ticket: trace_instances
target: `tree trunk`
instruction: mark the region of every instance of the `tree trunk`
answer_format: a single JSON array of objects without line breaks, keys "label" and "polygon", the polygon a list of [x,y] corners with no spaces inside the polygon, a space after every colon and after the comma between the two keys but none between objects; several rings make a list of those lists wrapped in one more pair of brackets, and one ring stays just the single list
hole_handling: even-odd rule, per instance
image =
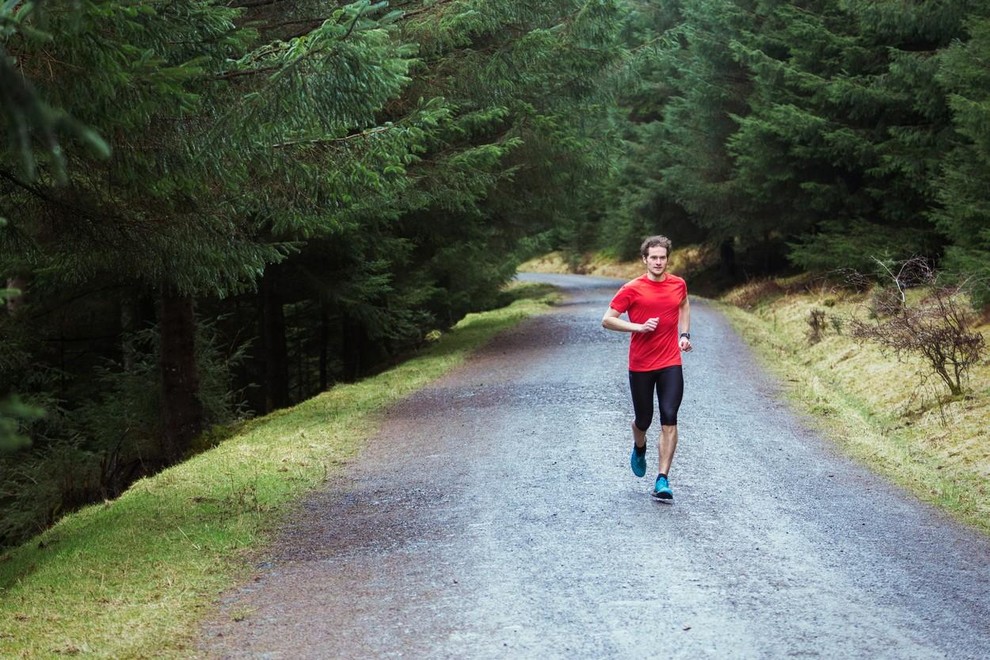
[{"label": "tree trunk", "polygon": [[289,406],[289,373],[285,323],[280,280],[281,268],[270,264],[265,270],[259,289],[261,313],[260,318],[261,358],[263,366],[264,413]]},{"label": "tree trunk", "polygon": [[351,319],[351,317],[344,311],[341,316],[342,338],[341,354],[343,363],[344,377],[348,382],[353,382],[360,378],[362,371],[362,332],[359,324]]},{"label": "tree trunk", "polygon": [[203,424],[203,409],[199,396],[199,378],[196,359],[195,345],[196,323],[194,313],[194,300],[189,296],[182,296],[163,290],[160,308],[159,330],[161,338],[160,359],[164,458],[170,464],[182,459],[191,445],[193,439],[201,432]]},{"label": "tree trunk", "polygon": [[735,252],[732,238],[722,240],[719,248],[720,258],[720,270],[723,277],[730,280],[734,278],[736,273]]},{"label": "tree trunk", "polygon": [[319,390],[322,392],[328,388],[329,382],[329,340],[330,336],[328,311],[326,302],[321,303],[319,342]]}]

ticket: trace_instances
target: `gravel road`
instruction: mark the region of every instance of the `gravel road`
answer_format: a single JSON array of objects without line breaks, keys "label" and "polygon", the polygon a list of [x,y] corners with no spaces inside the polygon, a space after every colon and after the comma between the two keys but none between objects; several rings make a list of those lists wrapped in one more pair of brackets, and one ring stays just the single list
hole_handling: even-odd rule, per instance
[{"label": "gravel road", "polygon": [[201,655],[222,658],[767,658],[800,657],[883,658],[990,658],[990,539],[962,527],[836,452],[784,406],[777,388],[719,313],[699,300],[692,305],[694,351],[685,357],[686,393],[679,418],[680,442],[671,475],[675,505],[660,504],[649,497],[657,454],[650,450],[647,478],[635,479],[628,467],[630,407],[625,367],[628,336],[603,330],[598,323],[618,281],[575,276],[541,276],[569,291],[567,303],[502,335],[460,369],[388,411],[377,436],[345,472],[306,502],[259,569],[256,581],[224,597],[219,614],[202,630]]}]

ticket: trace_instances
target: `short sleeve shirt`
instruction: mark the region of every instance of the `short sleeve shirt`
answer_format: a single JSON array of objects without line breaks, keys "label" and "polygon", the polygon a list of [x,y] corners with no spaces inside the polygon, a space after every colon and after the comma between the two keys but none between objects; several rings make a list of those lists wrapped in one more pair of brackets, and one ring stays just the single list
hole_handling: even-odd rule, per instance
[{"label": "short sleeve shirt", "polygon": [[638,372],[655,370],[682,364],[679,343],[679,327],[680,305],[687,296],[686,281],[668,272],[662,281],[654,281],[644,275],[623,285],[613,298],[609,306],[620,314],[625,312],[632,323],[642,323],[656,316],[659,320],[656,330],[650,333],[632,333],[629,352],[629,370]]}]

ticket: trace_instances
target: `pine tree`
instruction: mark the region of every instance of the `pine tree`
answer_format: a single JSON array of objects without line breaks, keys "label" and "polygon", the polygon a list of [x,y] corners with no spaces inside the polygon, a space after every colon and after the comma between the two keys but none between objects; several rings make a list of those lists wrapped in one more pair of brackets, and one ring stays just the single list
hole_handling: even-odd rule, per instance
[{"label": "pine tree", "polygon": [[605,192],[612,200],[605,211],[594,244],[623,259],[636,258],[643,236],[665,232],[680,244],[702,238],[691,215],[666,189],[662,173],[673,161],[673,143],[668,137],[664,116],[666,107],[679,93],[678,63],[683,60],[687,44],[681,34],[683,21],[680,2],[662,3],[637,1],[629,2],[620,37],[626,52],[623,69],[617,70],[613,84],[618,88],[617,107],[610,117],[614,130],[622,136],[622,150],[616,158],[617,166]]},{"label": "pine tree", "polygon": [[751,114],[743,120],[731,146],[739,164],[739,178],[751,197],[774,202],[767,210],[781,217],[785,236],[797,240],[789,256],[805,269],[828,270],[844,267],[870,271],[874,259],[894,259],[923,254],[936,258],[942,246],[927,217],[934,200],[933,182],[950,133],[946,104],[935,81],[936,53],[958,35],[965,3],[876,3],[852,2],[761,3],[766,20],[749,45],[741,49],[758,85]]},{"label": "pine tree", "polygon": [[[238,11],[211,2],[121,4],[107,1],[72,8],[52,7],[46,15],[51,41],[36,32],[20,32],[7,45],[38,96],[100,132],[114,150],[109,161],[94,160],[89,150],[64,149],[64,178],[56,167],[39,167],[33,180],[22,177],[11,158],[0,165],[8,225],[1,234],[0,273],[17,276],[26,285],[20,312],[1,319],[20,338],[13,359],[0,366],[5,383],[35,383],[21,389],[51,413],[31,430],[39,458],[54,445],[73,451],[74,481],[103,495],[116,488],[90,468],[104,460],[140,460],[146,469],[185,456],[192,439],[210,419],[198,349],[197,300],[250,290],[267,265],[283,261],[304,236],[333,227],[342,218],[306,203],[336,179],[326,171],[348,177],[344,190],[376,188],[369,169],[409,152],[405,144],[395,154],[366,156],[367,143],[346,160],[329,159],[334,141],[349,148],[363,141],[350,133],[373,123],[375,111],[404,85],[409,56],[383,25],[369,17],[368,2],[340,9],[299,38],[263,44]],[[119,418],[100,418],[98,400],[114,405],[98,388],[105,385],[92,373],[104,355],[124,368],[111,377],[119,381],[140,373],[161,407],[157,425],[133,424],[134,409]],[[121,332],[140,329],[148,321],[157,323],[158,346],[141,349],[159,360],[158,370],[142,371],[145,360]],[[1,498],[39,508],[38,519],[80,502],[81,492],[59,502]],[[87,328],[109,337],[83,346],[71,336]],[[140,432],[162,440],[150,451]],[[0,523],[0,537],[20,533]],[[79,346],[83,352],[66,363],[64,356]],[[60,477],[41,466],[46,481]],[[58,373],[41,365],[60,365]],[[158,301],[149,313],[147,301]]]},{"label": "pine tree", "polygon": [[753,212],[752,205],[734,181],[734,159],[729,147],[741,117],[747,116],[753,87],[750,73],[737,56],[736,45],[753,30],[753,3],[728,0],[687,0],[682,3],[682,23],[670,31],[660,52],[667,72],[665,85],[673,87],[663,109],[662,129],[654,133],[651,148],[656,148],[665,160],[659,171],[660,187],[669,214],[672,203],[682,207],[692,223],[702,228],[708,242],[720,246],[722,275],[734,275],[736,268],[736,252],[741,249],[748,259],[757,252],[754,247],[767,239],[767,217]]},{"label": "pine tree", "polygon": [[969,17],[967,24],[968,38],[955,43],[941,55],[938,77],[948,91],[956,135],[939,182],[938,198],[942,205],[933,214],[936,225],[951,241],[946,251],[945,267],[970,285],[976,305],[990,306],[990,200],[987,195],[990,184],[990,66],[987,61],[990,50],[990,17],[983,8]]},{"label": "pine tree", "polygon": [[[45,452],[57,446],[80,489],[57,503],[4,490],[0,503],[14,502],[36,521],[85,501],[86,490],[111,494],[158,461],[183,457],[199,429],[217,420],[230,399],[216,387],[229,371],[209,342],[211,332],[235,349],[233,390],[262,382],[255,410],[268,410],[311,395],[338,380],[362,376],[417,346],[429,330],[443,329],[494,299],[522,250],[568,232],[594,204],[588,183],[608,168],[593,134],[604,102],[595,80],[614,57],[611,38],[615,7],[607,1],[409,3],[399,12],[364,0],[341,6],[298,0],[288,3],[131,3],[105,0],[47,9],[47,32],[19,31],[3,45],[37,96],[100,134],[112,150],[107,161],[68,138],[62,151],[64,177],[41,146],[35,152],[35,178],[23,176],[23,161],[13,150],[0,161],[0,192],[10,224],[0,232],[0,274],[16,277],[24,290],[18,313],[0,317],[12,340],[9,360],[0,362],[0,381],[30,385],[21,390],[53,413],[30,427],[36,452],[19,456],[18,475],[31,471],[58,480],[43,464]],[[0,516],[0,541],[23,533]]]},{"label": "pine tree", "polygon": [[46,32],[45,2],[7,3],[0,5],[0,124],[5,130],[8,141],[0,146],[0,156],[5,162],[20,163],[19,176],[26,181],[34,181],[38,171],[38,156],[42,157],[56,179],[64,180],[66,174],[63,141],[74,139],[88,145],[93,152],[104,157],[108,155],[108,145],[99,135],[60,108],[52,106],[41,97],[8,48],[9,43],[18,48],[18,43],[27,34],[48,38],[52,36]]},{"label": "pine tree", "polygon": [[[610,223],[630,237],[650,225],[641,219],[661,214],[675,226],[702,225],[708,241],[742,249],[751,268],[780,268],[783,255],[802,268],[871,270],[874,260],[922,254],[937,260],[946,242],[930,221],[938,204],[937,179],[954,135],[949,108],[937,79],[940,52],[962,34],[962,20],[976,5],[968,0],[893,3],[760,0],[684,0],[661,8],[639,7],[644,31],[635,35],[646,54],[640,91],[627,101],[634,122],[626,129],[631,148],[618,194],[623,201]],[[763,253],[762,266],[753,263],[754,253]],[[722,249],[723,258],[732,258],[732,250]]]}]

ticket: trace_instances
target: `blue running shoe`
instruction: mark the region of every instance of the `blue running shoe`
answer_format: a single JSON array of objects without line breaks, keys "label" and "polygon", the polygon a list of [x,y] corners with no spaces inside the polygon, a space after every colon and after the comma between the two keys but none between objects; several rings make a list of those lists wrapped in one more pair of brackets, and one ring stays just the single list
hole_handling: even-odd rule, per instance
[{"label": "blue running shoe", "polygon": [[653,493],[652,494],[655,499],[668,503],[673,503],[673,494],[666,476],[658,475]]},{"label": "blue running shoe", "polygon": [[630,463],[632,471],[636,477],[641,477],[645,476],[646,470],[646,462],[645,458],[646,450],[645,444],[640,451],[634,444],[630,457]]}]

